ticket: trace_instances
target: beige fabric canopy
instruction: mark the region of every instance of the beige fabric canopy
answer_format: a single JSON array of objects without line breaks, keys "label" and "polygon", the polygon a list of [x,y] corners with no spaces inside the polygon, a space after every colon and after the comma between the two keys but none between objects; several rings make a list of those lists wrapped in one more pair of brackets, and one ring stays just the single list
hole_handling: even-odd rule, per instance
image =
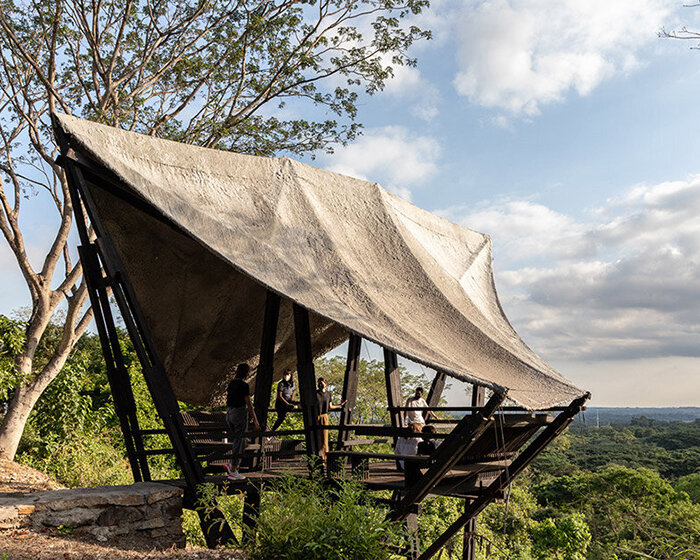
[{"label": "beige fabric canopy", "polygon": [[266,288],[283,295],[275,359],[275,375],[296,364],[291,307],[293,301],[311,310],[313,355],[320,356],[344,341],[351,331],[393,350],[403,356],[460,379],[496,389],[508,389],[511,400],[533,409],[568,403],[585,393],[560,375],[524,344],[503,314],[494,288],[490,237],[450,223],[387,192],[378,185],[319,169],[287,158],[263,158],[195,147],[128,132],[60,114],[55,120],[74,150],[117,175],[128,190],[148,205],[149,212],[130,204],[107,183],[89,186],[101,220],[114,241],[178,398],[196,404],[219,403],[234,364],[244,361],[257,366]]}]

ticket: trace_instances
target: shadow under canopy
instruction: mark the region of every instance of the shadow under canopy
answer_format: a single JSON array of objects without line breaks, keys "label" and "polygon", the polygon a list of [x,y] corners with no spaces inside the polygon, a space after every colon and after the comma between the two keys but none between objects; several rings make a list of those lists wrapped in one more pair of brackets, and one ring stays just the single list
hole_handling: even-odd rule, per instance
[{"label": "shadow under canopy", "polygon": [[203,405],[221,403],[227,383],[239,361],[257,367],[267,289],[282,296],[274,359],[275,378],[296,364],[292,302],[307,308],[310,312],[313,356],[321,356],[354,333],[415,361],[459,379],[503,392],[518,405],[537,410],[568,403],[586,394],[553,369],[525,345],[506,319],[494,288],[490,237],[451,223],[390,194],[378,185],[319,169],[285,158],[264,158],[206,149],[137,134],[60,114],[53,121],[75,151],[115,177],[115,182],[88,183],[97,211],[118,252],[178,400]]}]

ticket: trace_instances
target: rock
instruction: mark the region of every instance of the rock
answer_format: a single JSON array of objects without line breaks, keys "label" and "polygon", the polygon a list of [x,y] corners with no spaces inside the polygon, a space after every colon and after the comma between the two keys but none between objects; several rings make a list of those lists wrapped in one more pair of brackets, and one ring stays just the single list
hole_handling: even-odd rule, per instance
[{"label": "rock", "polygon": [[17,519],[18,515],[19,515],[17,506],[13,505],[0,505],[0,523],[5,523],[12,522]]},{"label": "rock", "polygon": [[62,525],[73,527],[77,527],[88,524],[94,524],[97,520],[102,512],[102,510],[98,508],[77,507],[70,509],[66,509],[58,511],[50,511],[38,513],[31,517],[34,526],[41,526],[58,527]]},{"label": "rock", "polygon": [[129,540],[136,535],[154,539],[154,546],[165,548],[172,546],[183,546],[185,542],[181,520],[183,491],[179,488],[159,483],[139,483],[134,485],[51,491],[32,494],[0,494],[0,529],[15,529],[24,525],[40,532],[62,526],[76,530],[76,534],[87,534],[102,542],[115,540],[118,536]]},{"label": "rock", "polygon": [[97,524],[101,526],[107,526],[131,523],[143,519],[144,515],[140,509],[135,507],[116,506],[112,506],[105,509],[100,515],[97,520]]},{"label": "rock", "polygon": [[160,528],[165,527],[165,521],[160,517],[156,518],[152,518],[134,524],[134,528],[138,530],[142,530]]},{"label": "rock", "polygon": [[91,532],[98,541],[105,542],[113,535],[108,527],[94,527]]}]

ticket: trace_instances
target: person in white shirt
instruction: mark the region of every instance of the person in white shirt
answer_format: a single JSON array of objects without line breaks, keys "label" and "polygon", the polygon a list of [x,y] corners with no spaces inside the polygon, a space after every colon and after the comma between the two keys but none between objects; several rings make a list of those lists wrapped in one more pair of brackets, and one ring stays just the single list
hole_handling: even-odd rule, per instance
[{"label": "person in white shirt", "polygon": [[[412,432],[416,434],[416,437],[398,437],[396,442],[395,451],[395,455],[416,455],[418,445],[421,439],[417,436],[421,431],[417,424],[410,425]],[[405,468],[405,460],[397,460],[397,467],[399,471],[403,472]]]},{"label": "person in white shirt", "polygon": [[[424,411],[420,410],[406,410],[404,419],[407,426],[411,427],[412,424],[416,424],[420,428],[419,431],[425,423]],[[414,396],[407,399],[405,406],[408,408],[416,408],[418,409],[428,407],[427,402],[423,399],[424,391],[422,387],[418,387],[415,392]],[[427,411],[427,415],[437,420],[438,418],[433,411]]]}]

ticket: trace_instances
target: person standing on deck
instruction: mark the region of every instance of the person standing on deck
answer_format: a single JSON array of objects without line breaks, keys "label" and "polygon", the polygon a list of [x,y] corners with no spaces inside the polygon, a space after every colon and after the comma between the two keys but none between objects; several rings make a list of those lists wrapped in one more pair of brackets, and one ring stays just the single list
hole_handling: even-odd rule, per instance
[{"label": "person standing on deck", "polygon": [[[419,409],[428,407],[427,402],[423,399],[424,391],[422,387],[418,387],[415,392],[414,396],[407,399],[405,406],[408,408],[415,408],[419,410],[407,410],[404,417],[406,425],[411,428],[412,424],[417,424],[420,429],[417,431],[421,431],[422,427],[425,423],[423,411]],[[428,416],[438,420],[437,415],[432,411],[427,411]]]},{"label": "person standing on deck", "polygon": [[[333,410],[341,410],[346,403],[344,400],[340,405],[333,405],[331,401],[331,393],[326,391],[327,383],[324,378],[319,378],[317,384],[317,400],[319,412],[318,420],[321,426],[325,426],[329,425],[329,420],[328,413]],[[321,432],[322,439],[321,444],[320,456],[322,460],[326,461],[326,455],[329,450],[328,433],[328,429],[322,429]]]},{"label": "person standing on deck", "polygon": [[277,418],[273,426],[272,431],[276,431],[283,422],[288,412],[297,409],[298,402],[294,400],[295,386],[292,376],[292,370],[288,369],[284,372],[282,380],[277,384],[277,394],[275,404],[275,409],[277,413]]},{"label": "person standing on deck", "polygon": [[242,454],[246,446],[246,440],[244,436],[249,422],[249,414],[252,419],[256,430],[260,432],[260,427],[250,399],[250,389],[245,379],[251,370],[248,364],[242,363],[237,366],[235,377],[230,382],[227,389],[227,405],[226,422],[230,429],[232,440],[232,462],[225,465],[228,480],[241,481],[247,478],[238,472]]}]

